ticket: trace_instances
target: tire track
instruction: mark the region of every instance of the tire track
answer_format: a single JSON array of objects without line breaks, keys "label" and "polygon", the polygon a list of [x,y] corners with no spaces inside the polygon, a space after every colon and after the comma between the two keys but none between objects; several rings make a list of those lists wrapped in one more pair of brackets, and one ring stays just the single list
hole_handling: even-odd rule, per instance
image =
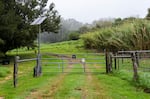
[{"label": "tire track", "polygon": [[[83,86],[82,95],[82,99],[112,99],[106,95],[105,90],[101,84],[100,83],[100,82],[97,77],[94,77],[96,76],[92,74],[90,69],[87,68],[86,71],[89,72],[85,75],[86,77],[86,83],[84,87]],[[88,67],[88,66],[89,65],[85,66]]]},{"label": "tire track", "polygon": [[[72,63],[72,59],[65,59],[69,62],[68,63],[68,65],[64,71],[65,72],[67,73],[60,74],[56,79],[53,79],[55,80],[51,83],[47,85],[51,85],[49,86],[46,85],[45,88],[44,86],[45,90],[40,91],[40,88],[39,91],[35,91],[30,93],[30,95],[25,98],[28,99],[54,99],[54,96],[57,91],[60,87],[64,80],[64,79],[68,74],[68,73],[72,68],[72,64],[69,64],[71,61]],[[58,56],[57,57],[61,55],[58,55],[54,54],[54,56]],[[68,58],[67,56],[62,56],[65,58],[67,57]]]},{"label": "tire track", "polygon": [[[80,88],[81,92],[81,99],[112,99],[106,95],[105,90],[96,76],[92,74],[92,71],[88,68],[86,68],[86,71],[89,72],[81,75],[85,75],[85,84]],[[64,72],[67,72],[62,74],[61,74],[56,78],[54,79],[52,83],[50,83],[44,87],[45,89],[41,91],[30,92],[32,93],[25,99],[55,99],[55,95],[57,91],[61,88],[61,86],[64,82],[65,77],[67,76],[69,71],[73,68],[73,64],[71,63],[70,65],[70,62],[79,62],[78,60],[70,59],[70,57],[66,56],[62,56],[68,61],[68,65]],[[60,57],[60,55],[53,54],[55,55],[53,56]],[[94,65],[95,69],[99,67],[95,66]],[[88,67],[88,66],[89,65],[85,66]],[[77,88],[76,90],[78,90]]]}]

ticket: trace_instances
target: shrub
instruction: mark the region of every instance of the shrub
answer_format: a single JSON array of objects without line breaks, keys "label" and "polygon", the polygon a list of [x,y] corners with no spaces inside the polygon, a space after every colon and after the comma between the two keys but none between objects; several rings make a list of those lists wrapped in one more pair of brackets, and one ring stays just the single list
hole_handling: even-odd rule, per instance
[{"label": "shrub", "polygon": [[109,28],[105,28],[97,30],[93,32],[88,32],[87,34],[83,34],[81,37],[81,40],[82,38],[84,42],[84,46],[87,48],[105,49],[118,50],[124,49],[125,50],[145,50],[150,49],[150,23],[146,20],[141,19],[137,19],[132,22],[128,22],[128,21],[123,24],[119,26]]},{"label": "shrub", "polygon": [[69,40],[78,40],[79,38],[79,33],[70,33],[69,36]]},{"label": "shrub", "polygon": [[90,33],[87,33],[81,36],[80,38],[83,39],[84,47],[90,49],[96,48],[97,47],[96,44],[97,42],[94,36],[96,34],[92,33],[88,32]]}]

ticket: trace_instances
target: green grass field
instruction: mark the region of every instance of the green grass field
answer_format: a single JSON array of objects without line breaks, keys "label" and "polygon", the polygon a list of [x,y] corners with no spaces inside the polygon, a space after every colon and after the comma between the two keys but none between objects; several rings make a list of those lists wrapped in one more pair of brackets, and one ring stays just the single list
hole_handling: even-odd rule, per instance
[{"label": "green grass field", "polygon": [[[62,73],[62,68],[61,70],[62,63],[59,68],[59,64],[51,64],[51,67],[47,64],[43,65],[43,71],[42,76],[35,78],[33,78],[33,68],[36,64],[36,62],[34,61],[29,61],[31,62],[27,62],[19,63],[18,74],[18,81],[17,88],[13,88],[13,79],[12,75],[13,71],[13,62],[11,62],[11,64],[7,66],[0,66],[0,99],[2,98],[7,99],[150,99],[150,94],[146,93],[144,93],[142,89],[137,88],[131,81],[132,77],[132,74],[125,73],[120,71],[113,74],[105,74],[105,65],[103,64],[87,64],[86,67],[87,67],[86,71],[90,73],[84,73],[83,69],[81,69],[82,65],[83,64],[63,64],[65,73]],[[49,44],[42,44],[41,47],[41,51],[44,55],[41,57],[46,58],[56,58],[56,56],[51,56],[43,53],[59,53],[63,54],[65,53],[69,55],[75,54],[78,53],[85,53],[85,56],[78,55],[79,58],[85,57],[92,58],[98,58],[96,57],[98,56],[93,56],[89,54],[87,55],[86,53],[95,53],[95,51],[93,50],[85,50],[83,47],[82,41],[80,40],[78,41],[71,41]],[[21,59],[36,57],[35,50],[29,50],[29,51],[24,48],[16,50],[13,50],[7,53],[9,56],[13,58],[13,56],[17,54],[19,55]],[[63,60],[59,59],[55,59],[57,60],[48,60],[48,62],[60,62]],[[88,62],[92,62],[96,60],[94,60],[85,60]],[[64,60],[63,62],[70,62],[70,60]],[[98,57],[103,58],[105,57],[101,55]],[[92,69],[87,69],[89,68],[94,68]],[[94,73],[94,72],[98,72],[99,73]]]}]

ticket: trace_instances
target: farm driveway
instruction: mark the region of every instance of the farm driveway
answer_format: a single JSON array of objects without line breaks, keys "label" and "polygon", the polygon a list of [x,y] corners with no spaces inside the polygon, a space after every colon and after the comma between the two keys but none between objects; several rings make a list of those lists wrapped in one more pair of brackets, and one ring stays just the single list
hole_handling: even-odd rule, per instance
[{"label": "farm driveway", "polygon": [[52,80],[54,81],[47,84],[47,85],[42,88],[32,92],[25,98],[28,99],[112,99],[108,97],[105,92],[105,89],[101,86],[100,82],[96,76],[95,74],[90,73],[88,72],[91,72],[90,69],[86,69],[86,70],[88,73],[82,73],[78,74],[72,73],[72,74],[68,72],[71,71],[73,67],[74,69],[75,64],[69,64],[69,62],[72,62],[76,60],[70,60],[69,58],[68,63],[68,68],[64,71],[69,73],[64,73],[63,73],[59,75]]}]

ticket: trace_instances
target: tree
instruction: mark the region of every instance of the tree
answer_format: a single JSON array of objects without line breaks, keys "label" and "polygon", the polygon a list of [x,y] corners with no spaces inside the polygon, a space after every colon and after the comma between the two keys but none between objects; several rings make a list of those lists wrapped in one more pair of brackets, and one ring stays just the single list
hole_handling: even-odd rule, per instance
[{"label": "tree", "polygon": [[116,18],[114,21],[113,26],[117,26],[122,24],[123,22],[121,18]]},{"label": "tree", "polygon": [[48,42],[57,42],[69,40],[69,37],[70,33],[75,32],[73,31],[78,31],[80,27],[82,27],[83,24],[82,23],[77,21],[74,19],[65,19],[61,18],[61,25],[58,33],[49,33],[45,32],[41,34],[41,42],[47,43]]},{"label": "tree", "polygon": [[92,23],[94,26],[94,28],[105,28],[113,26],[112,25],[112,23],[114,19],[101,19],[99,20],[93,21],[93,23]]},{"label": "tree", "polygon": [[150,8],[148,8],[148,12],[146,16],[146,19],[149,20],[150,20]]},{"label": "tree", "polygon": [[69,40],[78,40],[79,38],[79,33],[75,31],[75,32],[70,33],[69,36]]},{"label": "tree", "polygon": [[90,31],[91,29],[90,28],[86,26],[83,26],[79,29],[79,33],[83,33],[82,34]]},{"label": "tree", "polygon": [[49,9],[45,15],[46,17],[47,15],[47,18],[42,25],[43,31],[52,32],[57,33],[60,31],[58,31],[60,27],[60,21],[61,23],[60,14],[59,16],[57,10],[53,9],[55,8],[55,4],[53,2],[51,5],[50,3]]},{"label": "tree", "polygon": [[9,50],[10,50],[24,46],[30,46],[34,45],[34,41],[37,37],[38,30],[36,25],[31,27],[30,24],[36,18],[40,16],[47,16],[47,18],[42,25],[43,30],[50,32],[57,32],[58,28],[59,30],[60,22],[60,16],[59,16],[57,11],[54,8],[54,4],[51,4],[48,10],[45,10],[46,5],[48,0],[26,0],[26,2],[15,2],[18,0],[1,0],[0,3],[0,43],[0,51],[4,53],[5,53]]}]

